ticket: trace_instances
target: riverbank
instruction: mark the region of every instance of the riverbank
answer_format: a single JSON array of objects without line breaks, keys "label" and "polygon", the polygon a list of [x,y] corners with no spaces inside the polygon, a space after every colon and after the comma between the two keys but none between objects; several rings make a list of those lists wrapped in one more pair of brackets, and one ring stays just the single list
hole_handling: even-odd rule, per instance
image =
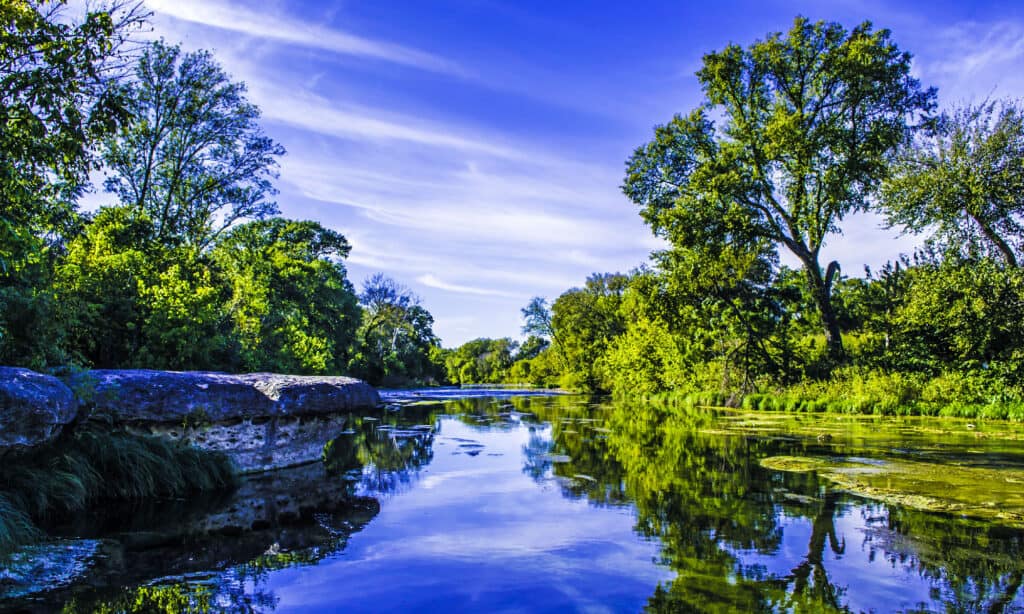
[{"label": "riverbank", "polygon": [[100,370],[76,372],[63,379],[19,368],[0,367],[0,550],[43,537],[42,526],[59,522],[108,502],[179,498],[205,492],[230,491],[238,482],[238,475],[273,471],[320,461],[325,445],[346,429],[352,412],[378,407],[380,394],[364,382],[352,378],[295,376],[265,373],[236,375],[210,372],[182,372],[139,370]]},{"label": "riverbank", "polygon": [[46,532],[43,526],[64,521],[104,503],[153,499],[177,499],[205,492],[230,491],[238,484],[238,469],[226,454],[202,450],[160,437],[135,435],[108,425],[91,424],[63,435],[51,442],[5,460],[0,470],[0,551],[44,538]]},{"label": "riverbank", "polygon": [[1024,390],[1007,384],[998,377],[975,373],[948,372],[932,377],[922,374],[848,368],[836,371],[831,378],[823,380],[806,380],[787,386],[764,386],[749,393],[710,391],[680,391],[655,394],[644,397],[661,403],[687,406],[725,407],[756,411],[771,411],[797,413],[823,413],[892,416],[917,416],[1000,420],[1024,422]]}]

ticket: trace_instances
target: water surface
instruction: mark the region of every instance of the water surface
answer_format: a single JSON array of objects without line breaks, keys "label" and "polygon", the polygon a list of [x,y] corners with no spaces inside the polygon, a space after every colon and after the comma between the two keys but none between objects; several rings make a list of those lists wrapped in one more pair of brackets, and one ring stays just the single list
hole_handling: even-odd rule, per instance
[{"label": "water surface", "polygon": [[385,395],[388,408],[351,417],[352,429],[328,446],[325,462],[250,481],[239,492],[202,501],[166,503],[104,514],[56,528],[68,538],[32,552],[64,573],[38,573],[37,591],[0,579],[2,606],[42,611],[273,611],[288,612],[373,611],[624,612],[643,611],[859,611],[1023,612],[1024,532],[1010,523],[935,513],[851,495],[816,473],[772,470],[761,461],[781,456],[850,459],[869,466],[909,458],[922,463],[1013,471],[1024,470],[1016,433],[1008,426],[1001,437],[978,436],[997,427],[950,422],[740,414],[664,407],[644,403],[610,404],[575,396],[418,391]]}]

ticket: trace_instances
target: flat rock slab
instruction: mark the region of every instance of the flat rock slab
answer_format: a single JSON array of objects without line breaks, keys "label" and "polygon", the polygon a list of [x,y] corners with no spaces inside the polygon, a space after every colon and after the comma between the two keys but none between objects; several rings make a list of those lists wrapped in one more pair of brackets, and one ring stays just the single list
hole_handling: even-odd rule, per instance
[{"label": "flat rock slab", "polygon": [[376,407],[381,401],[376,390],[361,380],[345,377],[298,376],[267,373],[242,374],[238,375],[213,372],[182,372],[147,370],[93,370],[74,376],[71,383],[76,390],[82,390],[83,400],[99,412],[111,415],[121,422],[180,424],[209,422],[218,423],[239,419],[285,416],[329,415],[352,410]]},{"label": "flat rock slab", "polygon": [[298,376],[264,373],[234,375],[214,372],[180,372],[141,370],[95,370],[74,376],[72,386],[83,392],[83,402],[91,406],[94,413],[110,417],[133,432],[170,438],[199,448],[226,453],[243,473],[263,472],[320,460],[324,445],[346,429],[349,412],[373,409],[381,403],[377,390],[360,380],[346,377]]},{"label": "flat rock slab", "polygon": [[78,410],[78,403],[71,389],[57,378],[21,368],[11,367],[0,367],[0,453],[14,449],[25,449],[49,442],[59,434],[65,426],[75,420]]}]

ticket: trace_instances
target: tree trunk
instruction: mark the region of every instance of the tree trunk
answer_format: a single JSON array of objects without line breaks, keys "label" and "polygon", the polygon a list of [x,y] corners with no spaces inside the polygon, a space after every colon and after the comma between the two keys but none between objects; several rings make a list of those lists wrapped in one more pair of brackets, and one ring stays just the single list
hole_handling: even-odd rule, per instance
[{"label": "tree trunk", "polygon": [[835,276],[839,269],[838,263],[834,261],[829,264],[824,278],[815,258],[804,262],[809,287],[813,299],[819,311],[825,335],[827,351],[830,361],[834,364],[841,362],[845,355],[838,318],[835,313],[831,299],[832,284]]},{"label": "tree trunk", "polygon": [[977,215],[968,211],[968,215],[976,222],[983,234],[999,251],[1010,267],[1018,268],[1018,263],[1014,251],[990,225],[986,223]]}]

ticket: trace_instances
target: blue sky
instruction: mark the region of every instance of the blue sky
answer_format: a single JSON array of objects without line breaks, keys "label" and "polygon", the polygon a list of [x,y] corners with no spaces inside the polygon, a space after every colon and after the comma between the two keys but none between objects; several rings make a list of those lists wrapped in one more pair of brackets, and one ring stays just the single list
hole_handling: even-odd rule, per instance
[{"label": "blue sky", "polygon": [[[234,79],[247,82],[251,100],[263,109],[265,131],[289,150],[281,162],[278,203],[285,216],[316,220],[345,234],[354,246],[347,264],[355,285],[379,270],[413,289],[436,318],[435,331],[449,347],[479,336],[520,336],[520,308],[535,294],[552,299],[593,272],[627,271],[645,262],[658,244],[619,189],[627,156],[650,137],[653,126],[697,105],[701,95],[694,75],[703,54],[733,42],[744,44],[790,26],[796,14],[853,25],[865,19],[892,30],[895,41],[915,55],[914,70],[925,84],[938,86],[941,105],[1024,94],[1024,1],[829,1],[523,2],[484,0],[334,1],[146,0],[153,13],[153,34],[192,48],[210,48]],[[848,274],[859,274],[865,264],[877,266],[913,246],[912,240],[878,228],[878,219],[860,215],[847,221],[844,235],[829,242],[824,257],[838,259]]]}]

